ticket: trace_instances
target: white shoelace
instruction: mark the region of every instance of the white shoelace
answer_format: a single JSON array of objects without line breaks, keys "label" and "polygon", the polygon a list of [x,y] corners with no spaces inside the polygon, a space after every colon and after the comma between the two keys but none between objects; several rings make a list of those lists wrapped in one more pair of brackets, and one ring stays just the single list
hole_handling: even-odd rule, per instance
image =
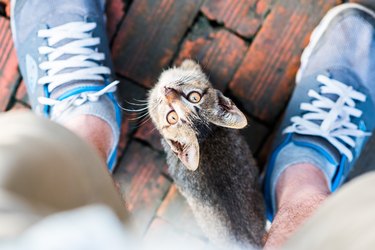
[{"label": "white shoelace", "polygon": [[[301,117],[296,115],[290,119],[294,123],[285,129],[282,133],[295,133],[305,135],[319,136],[324,138],[336,148],[341,153],[347,157],[349,161],[353,161],[353,155],[349,147],[355,147],[355,137],[362,137],[371,135],[371,133],[365,132],[359,129],[357,125],[351,122],[350,117],[352,116],[358,118],[362,116],[362,111],[355,108],[355,101],[365,102],[366,96],[341,82],[327,77],[323,75],[319,75],[316,80],[322,84],[320,94],[313,90],[309,90],[308,95],[315,99],[310,103],[301,103],[300,109],[307,112]],[[322,94],[338,95],[335,102]]]},{"label": "white shoelace", "polygon": [[[104,75],[110,75],[111,71],[108,67],[98,64],[105,59],[104,53],[100,53],[89,47],[92,47],[100,44],[100,38],[93,38],[91,33],[96,27],[96,23],[76,22],[71,22],[66,24],[49,29],[40,30],[37,36],[47,39],[48,45],[39,47],[39,54],[47,56],[48,60],[39,65],[40,69],[47,71],[47,75],[38,80],[38,84],[44,85],[48,85],[49,92],[66,83],[73,81],[104,81]],[[59,104],[63,104],[61,109],[65,109],[72,105],[80,105],[87,101],[97,101],[102,94],[114,92],[119,81],[114,81],[99,91],[91,93],[83,93],[61,101],[55,99],[43,97],[38,98],[39,103],[45,105],[54,106]],[[74,40],[59,47],[52,47],[64,39],[72,39]],[[68,68],[78,68],[68,73],[58,73]],[[73,55],[67,59],[57,59],[64,55]]]}]

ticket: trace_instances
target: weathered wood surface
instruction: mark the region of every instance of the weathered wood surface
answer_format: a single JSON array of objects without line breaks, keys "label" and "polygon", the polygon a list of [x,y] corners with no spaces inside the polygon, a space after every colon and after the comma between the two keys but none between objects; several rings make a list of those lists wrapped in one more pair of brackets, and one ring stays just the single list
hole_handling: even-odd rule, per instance
[{"label": "weathered wood surface", "polygon": [[243,106],[249,113],[267,123],[273,123],[285,107],[289,98],[295,83],[295,75],[299,66],[301,53],[307,42],[311,31],[319,22],[326,12],[338,2],[337,0],[322,0],[316,1],[292,0],[284,0],[277,2],[265,21],[261,29],[251,45],[241,65],[230,84],[231,91],[236,96]]},{"label": "weathered wood surface", "polygon": [[117,72],[145,86],[150,87],[155,83],[162,69],[168,66],[174,55],[186,31],[190,26],[199,10],[202,0],[193,0],[189,1],[179,0],[163,0],[159,1],[149,0],[134,1],[130,7],[129,11],[122,24],[113,45],[112,52]]}]

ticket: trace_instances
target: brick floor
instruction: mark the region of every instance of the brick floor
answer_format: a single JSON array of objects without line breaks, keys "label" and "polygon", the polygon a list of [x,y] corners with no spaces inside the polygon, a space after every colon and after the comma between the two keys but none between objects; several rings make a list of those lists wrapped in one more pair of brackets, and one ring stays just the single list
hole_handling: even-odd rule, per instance
[{"label": "brick floor", "polygon": [[[185,58],[192,58],[199,61],[215,86],[225,92],[244,110],[250,121],[250,126],[243,131],[250,146],[262,166],[268,153],[272,139],[272,132],[280,119],[294,86],[294,78],[299,65],[299,57],[308,40],[311,31],[328,9],[345,1],[337,0],[317,0],[313,1],[295,0],[162,0],[108,0],[106,11],[108,15],[107,29],[117,76],[121,82],[120,86],[121,106],[132,107],[131,102],[145,99],[148,89],[152,87],[161,71],[174,63],[178,64]],[[136,120],[136,114],[125,113],[119,150],[119,162],[113,177],[119,182],[121,191],[129,209],[134,215],[139,228],[146,237],[158,237],[158,231],[165,230],[170,236],[186,241],[193,241],[203,250],[207,241],[193,219],[191,212],[184,199],[179,193],[168,174],[163,152],[160,143],[160,136],[149,120]],[[9,26],[9,0],[0,0],[0,111],[30,108],[25,87],[19,74]],[[375,8],[374,0],[352,0]]]}]

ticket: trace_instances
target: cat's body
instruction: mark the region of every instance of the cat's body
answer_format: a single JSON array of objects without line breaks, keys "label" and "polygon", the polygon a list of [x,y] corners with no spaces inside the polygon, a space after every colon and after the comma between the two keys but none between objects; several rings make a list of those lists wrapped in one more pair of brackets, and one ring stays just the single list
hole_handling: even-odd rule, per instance
[{"label": "cat's body", "polygon": [[265,219],[264,204],[258,182],[258,169],[246,142],[237,129],[242,128],[247,125],[246,117],[238,109],[231,100],[213,88],[199,66],[188,59],[178,68],[173,68],[164,72],[156,85],[150,92],[148,108],[152,120],[163,137],[163,145],[166,152],[170,173],[177,186],[188,202],[200,226],[212,242],[219,248],[230,249],[259,247],[265,231]]},{"label": "cat's body", "polygon": [[229,247],[229,244],[239,244],[245,246],[250,243],[254,246],[260,246],[264,231],[264,208],[263,201],[258,184],[258,169],[247,145],[244,139],[237,130],[216,127],[213,132],[204,142],[200,143],[201,152],[200,165],[196,171],[192,171],[186,168],[165,142],[163,144],[164,148],[167,153],[167,162],[169,167],[169,171],[178,188],[187,200],[202,229],[212,241],[221,246],[225,246]]}]

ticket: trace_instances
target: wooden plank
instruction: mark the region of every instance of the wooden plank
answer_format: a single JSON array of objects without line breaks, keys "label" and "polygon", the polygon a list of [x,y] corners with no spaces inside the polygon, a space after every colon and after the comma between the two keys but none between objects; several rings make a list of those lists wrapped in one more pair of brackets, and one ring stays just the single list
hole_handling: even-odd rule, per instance
[{"label": "wooden plank", "polygon": [[118,86],[118,93],[117,91],[119,102],[123,108],[132,110],[136,110],[140,108],[138,105],[144,104],[147,100],[147,92],[148,90],[141,86],[127,79],[117,76],[117,78],[115,78],[121,82]]},{"label": "wooden plank", "polygon": [[153,221],[147,233],[144,238],[147,246],[150,247],[146,249],[171,249],[188,250],[192,249],[197,250],[202,250],[213,249],[208,247],[208,242],[196,237],[189,234],[184,231],[180,230],[164,220],[160,218],[153,219]]},{"label": "wooden plank", "polygon": [[202,6],[201,11],[211,20],[213,20],[219,23],[223,23],[225,27],[235,32],[244,37],[249,38],[253,36],[257,31],[261,25],[265,14],[266,14],[270,7],[271,0],[238,0],[234,1],[230,0],[207,0]]},{"label": "wooden plank", "polygon": [[311,2],[302,0],[285,0],[278,1],[264,23],[259,33],[256,37],[247,53],[243,62],[230,84],[230,88],[233,94],[240,100],[242,105],[249,113],[265,122],[274,123],[277,118],[285,107],[295,84],[295,75],[299,66],[299,63],[302,50],[307,44],[309,35],[324,15],[330,8],[339,3],[339,0],[319,0]]},{"label": "wooden plank", "polygon": [[167,195],[163,201],[157,212],[157,216],[161,218],[172,225],[176,228],[183,231],[207,241],[207,239],[202,231],[198,225],[190,208],[186,200],[180,193],[173,183]]},{"label": "wooden plank", "polygon": [[203,69],[209,77],[214,86],[222,91],[226,89],[236,70],[243,58],[248,46],[242,39],[224,29],[213,29],[205,18],[200,18],[188,36],[183,43],[177,59],[175,63],[178,65],[186,58],[191,58],[197,61],[201,64]]},{"label": "wooden plank", "polygon": [[193,0],[189,1],[179,0],[163,0],[159,1],[147,0],[141,0],[133,2],[125,19],[122,24],[118,35],[114,41],[112,53],[117,72],[147,87],[151,87],[156,81],[163,68],[167,67],[176,51],[180,41],[198,13],[202,0]]},{"label": "wooden plank", "polygon": [[[136,128],[136,126],[132,120],[136,118],[135,114],[131,114],[129,115],[123,115],[122,118],[122,122],[120,130],[120,134],[119,143],[117,149],[117,159],[119,159],[125,154],[125,150],[130,140],[132,135]],[[120,163],[121,162],[118,162],[116,168],[117,168]]]},{"label": "wooden plank", "polygon": [[148,143],[155,149],[159,151],[163,151],[164,150],[161,144],[161,136],[149,118],[145,123],[141,125],[135,134],[134,137],[147,142]]},{"label": "wooden plank", "polygon": [[169,180],[162,175],[162,169],[165,165],[165,160],[163,155],[137,142],[133,141],[129,145],[124,156],[114,174],[114,179],[119,183],[121,192],[130,212],[131,212],[135,223],[140,232],[144,233],[161,203],[163,198],[166,194],[171,184]]},{"label": "wooden plank", "polygon": [[107,0],[106,2],[106,6],[107,26],[107,32],[109,40],[110,41],[112,41],[117,32],[118,27],[122,20],[123,20],[125,13],[125,9],[128,4],[129,4],[128,1],[120,0]]},{"label": "wooden plank", "polygon": [[18,64],[16,55],[15,50],[13,46],[12,38],[10,28],[10,24],[9,20],[3,17],[0,17],[0,87],[0,112],[5,110],[11,98],[11,96],[14,92],[20,77],[18,70]]}]

